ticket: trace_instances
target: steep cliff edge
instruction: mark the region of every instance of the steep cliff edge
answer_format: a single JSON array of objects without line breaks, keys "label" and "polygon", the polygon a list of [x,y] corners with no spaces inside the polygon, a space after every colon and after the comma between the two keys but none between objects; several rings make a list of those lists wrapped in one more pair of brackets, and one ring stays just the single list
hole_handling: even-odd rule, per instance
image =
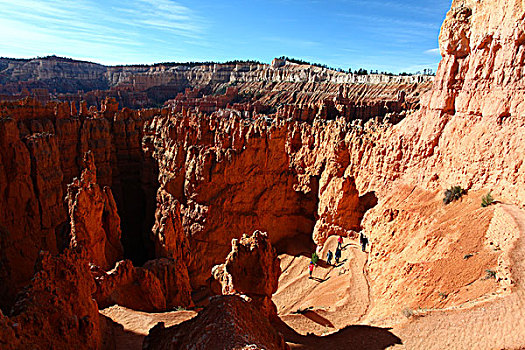
[{"label": "steep cliff edge", "polygon": [[440,36],[440,46],[443,56],[432,89],[422,101],[422,110],[406,118],[396,126],[370,135],[375,145],[368,151],[376,158],[370,172],[364,168],[356,169],[358,188],[362,189],[376,184],[380,177],[394,176],[429,189],[444,188],[457,183],[471,189],[493,188],[498,195],[518,204],[525,203],[525,193],[522,185],[525,174],[525,167],[521,156],[524,150],[525,121],[523,117],[521,63],[524,48],[520,23],[523,10],[518,1],[499,1],[495,3],[472,1],[455,1],[443,25]]}]

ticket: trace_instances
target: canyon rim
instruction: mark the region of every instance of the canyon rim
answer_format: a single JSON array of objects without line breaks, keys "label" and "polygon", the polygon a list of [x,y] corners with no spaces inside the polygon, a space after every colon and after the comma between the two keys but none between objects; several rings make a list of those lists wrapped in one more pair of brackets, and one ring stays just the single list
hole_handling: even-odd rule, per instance
[{"label": "canyon rim", "polygon": [[[275,58],[271,64],[248,61],[112,66],[54,56],[26,59],[0,58],[0,349],[307,349],[325,347],[336,349],[518,349],[525,348],[524,288],[525,162],[525,4],[518,0],[453,0],[439,33],[441,59],[436,75],[349,72],[285,57]],[[330,265],[327,252],[335,252],[338,238],[343,237],[341,259]],[[320,257],[310,277],[308,267],[314,252]]]}]

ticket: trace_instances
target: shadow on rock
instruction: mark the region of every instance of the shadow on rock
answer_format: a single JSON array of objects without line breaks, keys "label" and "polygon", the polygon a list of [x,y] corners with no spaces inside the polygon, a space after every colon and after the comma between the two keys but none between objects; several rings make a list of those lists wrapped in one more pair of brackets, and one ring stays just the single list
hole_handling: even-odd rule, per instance
[{"label": "shadow on rock", "polygon": [[311,277],[311,279],[320,283],[322,283],[326,281],[331,277],[329,275],[327,278],[323,279],[316,277]]},{"label": "shadow on rock", "polygon": [[308,310],[302,313],[302,314],[314,322],[319,324],[325,327],[335,328],[333,324],[327,319],[320,315],[314,311],[310,310]]},{"label": "shadow on rock", "polygon": [[[364,325],[358,325],[348,326],[335,333],[325,336],[318,336],[310,334],[305,336],[298,333],[281,320],[273,325],[282,334],[289,345],[291,349],[318,349],[322,348],[341,349],[352,349],[357,350],[361,349],[374,350],[382,350],[397,344],[402,344],[401,339],[392,333],[389,328],[383,328]],[[314,311],[308,311],[303,314],[308,317],[306,314]]]}]

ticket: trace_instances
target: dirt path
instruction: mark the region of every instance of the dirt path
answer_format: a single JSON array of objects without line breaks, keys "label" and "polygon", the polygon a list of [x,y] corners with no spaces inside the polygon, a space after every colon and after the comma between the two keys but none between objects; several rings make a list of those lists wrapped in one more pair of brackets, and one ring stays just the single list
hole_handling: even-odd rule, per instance
[{"label": "dirt path", "polygon": [[325,335],[348,326],[358,324],[363,320],[368,310],[371,298],[369,294],[370,290],[366,276],[366,266],[367,254],[362,252],[358,244],[346,240],[340,264],[333,266],[327,265],[324,260],[329,249],[334,252],[337,245],[337,237],[330,237],[321,254],[321,260],[313,272],[314,279],[308,279],[308,267],[310,257],[300,256],[296,257],[285,255],[281,255],[281,265],[283,272],[280,279],[278,291],[274,294],[273,299],[277,306],[279,314],[284,322],[300,334],[313,333],[317,335]]},{"label": "dirt path", "polygon": [[512,273],[515,283],[512,293],[494,300],[481,303],[474,307],[468,309],[448,311],[439,311],[418,317],[409,323],[394,327],[393,332],[402,339],[403,344],[398,348],[417,349],[516,349],[525,348],[525,211],[513,205],[501,205],[501,209],[509,216],[509,229],[517,228],[519,237],[510,254],[512,265]]},{"label": "dirt path", "polygon": [[116,350],[141,350],[144,337],[149,333],[149,330],[159,322],[164,322],[167,327],[186,321],[194,317],[197,313],[193,311],[175,311],[160,313],[149,313],[137,311],[120,306],[114,304],[114,306],[101,310],[100,313],[111,320],[110,326],[112,326],[116,345]]}]

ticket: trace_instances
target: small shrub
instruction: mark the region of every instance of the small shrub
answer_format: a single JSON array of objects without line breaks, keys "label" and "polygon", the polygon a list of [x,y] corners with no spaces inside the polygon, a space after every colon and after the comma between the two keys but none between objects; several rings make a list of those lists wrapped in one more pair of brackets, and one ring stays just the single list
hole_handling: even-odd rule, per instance
[{"label": "small shrub", "polygon": [[465,254],[463,258],[466,260],[473,256],[473,254],[466,254],[466,256]]},{"label": "small shrub", "polygon": [[317,253],[315,251],[312,255],[312,263],[313,261],[314,265],[317,265],[317,263],[319,259],[319,257]]},{"label": "small shrub", "polygon": [[185,307],[181,306],[177,306],[175,309],[175,311],[187,311],[187,309]]},{"label": "small shrub", "polygon": [[415,310],[412,309],[407,307],[402,310],[402,314],[406,317],[409,318],[415,315]]},{"label": "small shrub", "polygon": [[466,191],[459,186],[452,186],[451,188],[446,190],[444,193],[444,198],[443,200],[444,204],[448,204],[454,201],[459,199],[464,195]]},{"label": "small shrub", "polygon": [[224,95],[226,92],[227,88],[228,87],[224,86],[220,88],[212,95],[218,96],[216,95]]},{"label": "small shrub", "polygon": [[492,278],[496,279],[496,272],[492,270],[487,269],[486,272],[486,278],[484,279],[488,279]]},{"label": "small shrub", "polygon": [[486,207],[490,205],[494,202],[494,199],[491,194],[491,191],[489,191],[486,195],[482,197],[482,201],[481,205],[482,207]]},{"label": "small shrub", "polygon": [[313,306],[312,306],[305,308],[301,309],[303,308],[298,308],[297,310],[292,312],[292,314],[304,314],[304,313],[313,309]]},{"label": "small shrub", "polygon": [[448,297],[448,293],[440,292],[439,291],[439,295],[442,299],[446,299]]}]

